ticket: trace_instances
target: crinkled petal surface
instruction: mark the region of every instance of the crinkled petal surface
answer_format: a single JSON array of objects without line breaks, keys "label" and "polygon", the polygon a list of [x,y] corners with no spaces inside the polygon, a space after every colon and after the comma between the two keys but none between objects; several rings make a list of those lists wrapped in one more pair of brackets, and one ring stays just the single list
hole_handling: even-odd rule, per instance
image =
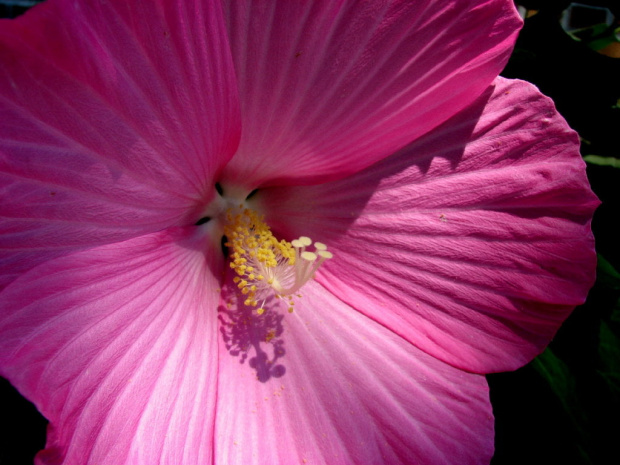
[{"label": "crinkled petal surface", "polygon": [[316,278],[329,290],[360,311],[388,327],[424,351],[455,366],[482,373],[517,368],[540,352],[575,305],[582,303],[594,280],[595,256],[590,228],[591,215],[598,203],[587,182],[584,166],[578,152],[578,137],[556,112],[552,102],[527,83],[498,78],[491,92],[458,116],[388,159],[348,179],[319,186],[265,189],[261,198],[270,224],[282,235],[292,237],[304,234],[329,245],[336,258],[325,263]]},{"label": "crinkled petal surface", "polygon": [[488,464],[493,451],[493,419],[484,376],[464,372],[427,355],[385,327],[361,314],[314,281],[303,288],[303,298],[298,299],[294,313],[283,316],[270,310],[259,316],[224,308],[220,310],[223,337],[220,344],[219,384],[215,436],[216,464],[322,464],[326,465],[379,464]]},{"label": "crinkled petal surface", "polygon": [[196,250],[175,231],[150,235],[77,253],[50,261],[33,269],[7,287],[0,296],[0,308],[12,310],[0,313],[0,373],[33,402],[50,422],[46,449],[37,454],[37,464],[122,464],[133,465],[210,463],[217,384],[217,319],[215,310],[219,299],[218,286],[210,272],[206,272],[204,253]]},{"label": "crinkled petal surface", "polygon": [[223,181],[244,185],[251,190],[262,185],[305,184],[320,182],[354,173],[391,154],[445,121],[475,100],[500,72],[508,58],[521,23],[512,1],[406,0],[365,2],[321,0],[309,2],[240,0],[224,2],[242,106],[243,132],[239,150],[225,171]]},{"label": "crinkled petal surface", "polygon": [[3,258],[0,270],[0,286],[31,265],[55,254],[49,250],[43,255],[40,249],[58,249],[107,243],[187,222],[197,205],[214,194],[213,179],[236,150],[240,132],[238,96],[222,13],[217,2],[155,1],[76,2],[65,0],[52,0],[37,6],[16,20],[1,20],[0,33],[0,207]]}]

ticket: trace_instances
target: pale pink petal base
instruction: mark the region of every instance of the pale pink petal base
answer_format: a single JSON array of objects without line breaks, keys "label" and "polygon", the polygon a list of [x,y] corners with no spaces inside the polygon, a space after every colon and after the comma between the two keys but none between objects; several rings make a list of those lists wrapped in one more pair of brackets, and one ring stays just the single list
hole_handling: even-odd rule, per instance
[{"label": "pale pink petal base", "polygon": [[219,287],[205,265],[205,257],[181,231],[160,233],[71,255],[45,263],[25,274],[4,290],[0,298],[0,307],[6,310],[0,316],[0,372],[25,396],[33,402],[50,422],[46,448],[37,455],[37,464],[122,465],[150,465],[158,463],[210,464],[217,381],[217,321],[215,311],[219,297]]},{"label": "pale pink petal base", "polygon": [[244,186],[250,190],[267,185],[318,183],[352,174],[391,154],[445,121],[476,99],[505,66],[521,23],[512,1],[408,0],[365,2],[317,0],[311,2],[239,0],[224,2],[233,57],[238,78],[243,120],[242,140],[238,152],[225,170],[222,181]]},{"label": "pale pink petal base", "polygon": [[305,235],[327,244],[336,257],[325,264],[316,279],[348,304],[396,332],[426,352],[457,367],[478,372],[515,369],[539,353],[575,305],[582,303],[594,280],[595,256],[589,221],[598,202],[589,187],[578,151],[578,138],[554,109],[552,102],[527,83],[497,79],[492,93],[430,134],[386,160],[344,181],[305,188],[266,189],[256,196],[275,231],[288,238]]},{"label": "pale pink petal base", "polygon": [[220,310],[223,338],[220,343],[219,384],[214,445],[216,463],[254,465],[302,464],[329,465],[378,464],[393,465],[426,464],[488,464],[493,452],[493,420],[486,381],[483,376],[462,372],[424,353],[380,324],[359,313],[315,281],[305,287],[293,313],[287,313],[284,305],[276,313],[274,303],[261,317],[225,304]]}]

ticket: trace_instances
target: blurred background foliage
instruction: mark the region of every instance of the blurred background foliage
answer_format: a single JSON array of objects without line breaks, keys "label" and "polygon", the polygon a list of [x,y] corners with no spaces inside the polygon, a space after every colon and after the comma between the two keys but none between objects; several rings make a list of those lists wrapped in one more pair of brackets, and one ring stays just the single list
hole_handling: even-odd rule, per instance
[{"label": "blurred background foliage", "polygon": [[[559,111],[580,135],[589,178],[593,189],[603,203],[594,216],[593,227],[599,259],[597,280],[585,304],[577,308],[562,327],[546,351],[528,365],[514,372],[488,375],[496,424],[496,452],[491,465],[584,464],[620,464],[620,258],[618,218],[620,214],[620,78],[620,43],[598,51],[585,32],[576,40],[567,33],[559,20],[572,2],[566,0],[519,0],[520,13],[527,19],[510,61],[501,75],[531,81],[554,100]],[[44,446],[46,421],[29,402],[22,398],[4,379],[0,379],[0,464],[29,464],[37,451]],[[41,0],[0,0],[0,17],[15,17]],[[578,4],[607,8],[614,18],[611,29],[620,26],[620,0],[581,0]],[[573,20],[581,25],[593,19],[584,8]]]}]

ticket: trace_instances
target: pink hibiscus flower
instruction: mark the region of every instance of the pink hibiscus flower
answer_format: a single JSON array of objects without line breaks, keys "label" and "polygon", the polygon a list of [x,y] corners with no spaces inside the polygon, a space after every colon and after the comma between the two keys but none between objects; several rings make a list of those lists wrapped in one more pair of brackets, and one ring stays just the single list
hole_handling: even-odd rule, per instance
[{"label": "pink hibiscus flower", "polygon": [[1,184],[0,372],[50,420],[47,443],[36,462],[48,464],[454,464],[488,463],[493,452],[493,418],[484,373],[518,368],[540,352],[575,305],[582,302],[593,280],[595,260],[589,222],[597,201],[588,186],[575,135],[556,112],[552,102],[527,83],[496,78],[511,51],[520,23],[511,1],[287,1],[113,0],[97,2],[50,0],[16,20],[0,22],[0,180]]}]

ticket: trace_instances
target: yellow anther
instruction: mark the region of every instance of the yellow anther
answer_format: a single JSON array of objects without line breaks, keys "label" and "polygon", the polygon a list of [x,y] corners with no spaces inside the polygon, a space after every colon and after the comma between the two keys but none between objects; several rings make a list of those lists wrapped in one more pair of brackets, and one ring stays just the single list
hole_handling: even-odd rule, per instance
[{"label": "yellow anther", "polygon": [[[332,257],[325,244],[318,242],[314,243],[314,251],[307,250],[313,243],[309,237],[303,236],[290,242],[276,239],[262,217],[252,210],[240,206],[238,212],[228,211],[226,215],[228,222],[224,228],[224,233],[228,239],[226,245],[230,250],[230,266],[237,274],[232,280],[246,297],[244,302],[246,306],[258,306],[258,300],[265,301],[271,294],[277,298],[286,297],[289,312],[293,311],[293,295],[297,295],[300,288],[313,277],[316,271],[323,261]],[[256,310],[259,315],[265,312],[262,306]]]}]

